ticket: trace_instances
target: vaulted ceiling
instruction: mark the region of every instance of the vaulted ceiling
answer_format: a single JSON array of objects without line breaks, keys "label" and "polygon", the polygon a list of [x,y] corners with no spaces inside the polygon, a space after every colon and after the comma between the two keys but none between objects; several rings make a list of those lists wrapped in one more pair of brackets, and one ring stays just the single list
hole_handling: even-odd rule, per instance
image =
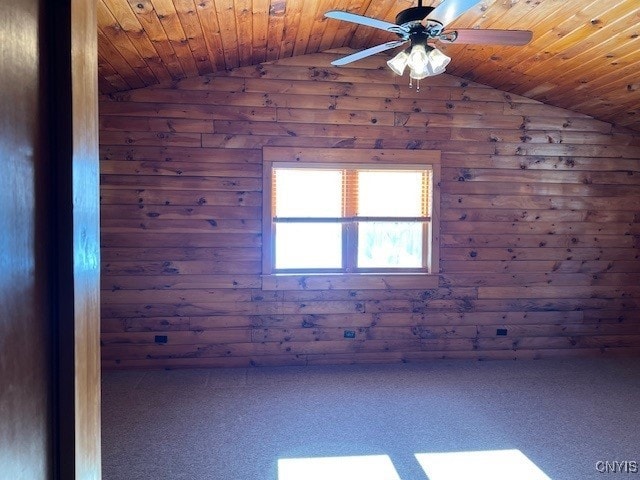
[{"label": "vaulted ceiling", "polygon": [[[324,13],[329,10],[343,10],[392,22],[399,11],[418,4],[409,0],[98,0],[99,87],[102,94],[144,87],[153,84],[342,47],[361,49],[396,39],[396,35],[380,30],[325,18]],[[484,0],[451,23],[449,29],[462,28],[521,29],[533,31],[533,41],[522,47],[504,46],[437,44],[438,48],[452,58],[447,73],[588,115],[640,132],[640,0]],[[424,0],[424,5],[437,6],[441,0]],[[380,54],[387,58],[394,54],[394,50]]]}]

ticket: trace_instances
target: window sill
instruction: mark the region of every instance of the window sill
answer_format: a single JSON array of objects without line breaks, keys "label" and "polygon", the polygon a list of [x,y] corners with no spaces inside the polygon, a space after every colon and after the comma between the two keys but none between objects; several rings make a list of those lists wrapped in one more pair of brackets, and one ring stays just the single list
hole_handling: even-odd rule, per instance
[{"label": "window sill", "polygon": [[262,276],[262,290],[349,290],[353,289],[362,290],[430,289],[439,287],[439,278],[438,274],[420,273],[335,273],[297,274],[271,274]]}]

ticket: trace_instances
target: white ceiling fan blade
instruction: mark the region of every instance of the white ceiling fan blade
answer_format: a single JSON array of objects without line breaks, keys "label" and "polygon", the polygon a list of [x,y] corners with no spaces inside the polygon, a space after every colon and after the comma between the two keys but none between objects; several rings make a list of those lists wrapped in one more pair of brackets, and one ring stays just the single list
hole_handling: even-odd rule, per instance
[{"label": "white ceiling fan blade", "polygon": [[326,17],[350,22],[358,24],[372,27],[395,33],[403,30],[396,24],[373,18],[338,10],[332,10],[325,13]]},{"label": "white ceiling fan blade", "polygon": [[445,26],[473,7],[482,0],[444,0],[441,4],[434,9],[427,17],[427,19],[434,20]]},{"label": "white ceiling fan blade", "polygon": [[355,53],[338,59],[331,62],[332,65],[339,66],[344,65],[363,58],[394,48],[403,44],[409,40],[397,40],[375,46]]},{"label": "white ceiling fan blade", "polygon": [[446,35],[453,35],[452,42],[456,43],[473,44],[514,45],[525,45],[531,41],[534,32],[526,30],[506,30],[484,29],[459,29],[452,32],[444,32],[446,42]]}]

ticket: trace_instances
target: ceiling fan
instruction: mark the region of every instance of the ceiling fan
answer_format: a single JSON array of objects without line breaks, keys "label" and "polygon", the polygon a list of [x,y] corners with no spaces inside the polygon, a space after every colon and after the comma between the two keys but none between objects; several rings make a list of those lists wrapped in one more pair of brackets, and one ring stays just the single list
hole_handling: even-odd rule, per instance
[{"label": "ceiling fan", "polygon": [[340,66],[411,42],[410,48],[402,51],[386,63],[397,75],[402,75],[407,65],[410,70],[410,87],[412,78],[418,81],[423,78],[443,73],[451,59],[428,43],[430,41],[438,41],[450,43],[509,45],[526,45],[532,38],[532,32],[527,30],[465,29],[444,30],[448,24],[480,2],[482,0],[445,0],[436,7],[422,6],[422,0],[419,0],[418,6],[405,9],[397,14],[395,24],[385,21],[344,11],[332,10],[325,13],[326,17],[381,29],[396,34],[399,39],[366,49],[333,61],[332,65]]}]

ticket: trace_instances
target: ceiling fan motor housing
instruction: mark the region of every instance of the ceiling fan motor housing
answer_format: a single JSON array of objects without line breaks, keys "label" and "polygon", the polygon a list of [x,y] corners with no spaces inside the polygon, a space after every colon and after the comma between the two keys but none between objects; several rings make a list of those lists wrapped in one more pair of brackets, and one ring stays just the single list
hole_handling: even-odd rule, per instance
[{"label": "ceiling fan motor housing", "polygon": [[397,14],[395,21],[397,25],[403,25],[408,23],[419,22],[429,15],[434,9],[434,7],[429,7],[419,6],[417,7],[411,7],[402,11]]}]

